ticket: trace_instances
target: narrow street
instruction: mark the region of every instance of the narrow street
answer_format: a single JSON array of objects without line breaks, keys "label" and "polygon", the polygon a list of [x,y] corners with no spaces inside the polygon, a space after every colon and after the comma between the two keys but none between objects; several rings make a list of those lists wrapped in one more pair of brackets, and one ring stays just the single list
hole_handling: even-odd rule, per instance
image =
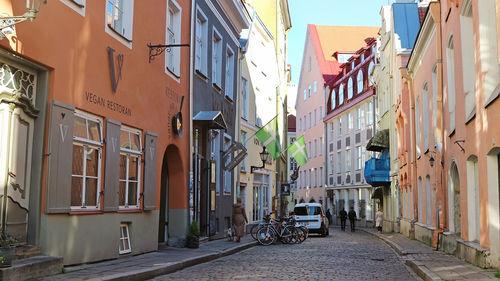
[{"label": "narrow street", "polygon": [[416,280],[415,276],[401,261],[396,253],[387,245],[373,236],[363,231],[353,232],[341,232],[339,228],[330,228],[330,237],[324,238],[313,234],[304,243],[296,245],[285,245],[279,244],[268,246],[257,246],[233,255],[198,265],[170,274],[158,277],[152,280]]}]

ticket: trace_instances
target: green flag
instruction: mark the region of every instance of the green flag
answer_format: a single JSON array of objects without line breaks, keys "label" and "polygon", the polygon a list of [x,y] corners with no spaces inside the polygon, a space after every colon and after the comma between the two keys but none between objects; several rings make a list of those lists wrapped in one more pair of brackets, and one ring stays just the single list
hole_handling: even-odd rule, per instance
[{"label": "green flag", "polygon": [[303,166],[307,161],[307,152],[305,143],[303,135],[302,137],[301,135],[294,143],[289,146],[288,150],[291,155],[296,161],[299,166]]},{"label": "green flag", "polygon": [[259,140],[266,148],[274,159],[278,159],[281,153],[280,148],[279,140],[278,125],[278,121],[277,116],[268,123],[258,131],[257,130],[256,136]]}]

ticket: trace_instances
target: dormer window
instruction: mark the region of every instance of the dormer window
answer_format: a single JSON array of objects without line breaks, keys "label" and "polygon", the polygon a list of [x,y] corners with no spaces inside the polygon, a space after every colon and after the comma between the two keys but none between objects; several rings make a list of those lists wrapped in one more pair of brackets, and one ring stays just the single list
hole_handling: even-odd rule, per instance
[{"label": "dormer window", "polygon": [[339,88],[339,105],[343,104],[344,94],[344,87],[342,83]]},{"label": "dormer window", "polygon": [[353,96],[353,81],[351,76],[348,81],[348,99],[351,99]]},{"label": "dormer window", "polygon": [[361,56],[361,61],[362,63],[365,59],[365,57],[364,52]]},{"label": "dormer window", "polygon": [[362,92],[363,90],[364,85],[363,76],[363,71],[361,70],[358,71],[357,80],[357,92],[358,94]]},{"label": "dormer window", "polygon": [[354,59],[351,63],[351,70],[353,70],[355,68],[355,64]]},{"label": "dormer window", "polygon": [[331,108],[332,110],[335,109],[336,97],[335,98],[336,93],[334,88],[331,93]]}]

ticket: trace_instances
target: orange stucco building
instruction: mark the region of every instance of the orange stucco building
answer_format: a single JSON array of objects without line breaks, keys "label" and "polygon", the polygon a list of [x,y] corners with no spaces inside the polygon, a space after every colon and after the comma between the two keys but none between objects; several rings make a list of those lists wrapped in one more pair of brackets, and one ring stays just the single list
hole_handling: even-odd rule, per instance
[{"label": "orange stucco building", "polygon": [[[39,246],[44,254],[63,256],[65,264],[90,262],[156,250],[159,242],[175,243],[184,237],[188,219],[189,133],[176,133],[177,125],[172,122],[174,116],[189,117],[189,47],[177,47],[152,58],[148,43],[157,44],[190,43],[190,0],[154,1],[143,6],[137,1],[81,1],[62,0],[49,2],[42,6],[34,21],[17,24],[13,32],[0,41],[0,65],[2,78],[0,99],[1,161],[0,165],[2,189],[10,182],[17,184],[18,189],[8,187],[9,202],[7,217],[7,227],[29,245]],[[11,15],[22,15],[26,9],[24,1],[1,0],[0,10]],[[183,132],[189,132],[188,122],[183,123]]]}]

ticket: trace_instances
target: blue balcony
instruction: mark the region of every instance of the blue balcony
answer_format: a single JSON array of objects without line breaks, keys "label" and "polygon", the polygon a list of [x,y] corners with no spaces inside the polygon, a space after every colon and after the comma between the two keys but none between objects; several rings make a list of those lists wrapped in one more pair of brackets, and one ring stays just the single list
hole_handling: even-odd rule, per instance
[{"label": "blue balcony", "polygon": [[364,175],[366,182],[375,187],[382,186],[386,186],[390,185],[390,163],[389,152],[386,148],[382,153],[380,158],[372,158],[365,162]]}]

